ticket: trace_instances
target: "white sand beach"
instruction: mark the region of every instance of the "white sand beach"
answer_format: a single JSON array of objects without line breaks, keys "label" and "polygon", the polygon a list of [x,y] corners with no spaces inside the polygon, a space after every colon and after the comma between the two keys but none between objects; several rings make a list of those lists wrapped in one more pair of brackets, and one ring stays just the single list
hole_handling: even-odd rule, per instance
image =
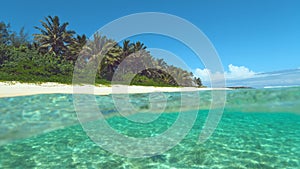
[{"label": "white sand beach", "polygon": [[226,88],[206,88],[184,87],[165,87],[143,86],[134,86],[120,85],[106,86],[102,85],[98,86],[92,86],[88,85],[76,86],[56,83],[50,82],[38,84],[32,83],[8,82],[0,82],[0,97],[10,97],[30,95],[41,94],[46,94],[61,93],[68,94],[77,93],[101,95],[115,94],[138,93],[164,92],[177,92],[186,91],[209,90],[229,90]]}]

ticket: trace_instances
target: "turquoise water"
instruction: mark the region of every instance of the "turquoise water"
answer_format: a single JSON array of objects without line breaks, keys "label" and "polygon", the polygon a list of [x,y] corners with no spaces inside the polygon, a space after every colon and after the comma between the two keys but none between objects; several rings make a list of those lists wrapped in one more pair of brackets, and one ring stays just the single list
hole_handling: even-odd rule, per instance
[{"label": "turquoise water", "polygon": [[[198,143],[199,135],[206,119],[211,98],[209,91],[200,91],[200,109],[194,125],[186,137],[175,147],[161,154],[146,158],[127,158],[116,155],[101,148],[88,137],[78,122],[74,109],[72,95],[60,94],[39,95],[7,98],[0,98],[0,168],[134,168],[264,168],[300,168],[300,88],[238,90],[228,91],[225,109],[221,121],[212,136],[204,143]],[[180,93],[165,93],[168,100],[166,110],[153,122],[146,124],[132,122],[118,114],[114,106],[111,96],[96,96],[97,102],[111,127],[120,133],[128,136],[140,138],[151,137],[161,134],[169,128],[177,119],[180,106]],[[142,113],[149,108],[149,94],[136,94],[130,96],[131,102]],[[189,112],[188,107],[183,107],[184,111]]]}]

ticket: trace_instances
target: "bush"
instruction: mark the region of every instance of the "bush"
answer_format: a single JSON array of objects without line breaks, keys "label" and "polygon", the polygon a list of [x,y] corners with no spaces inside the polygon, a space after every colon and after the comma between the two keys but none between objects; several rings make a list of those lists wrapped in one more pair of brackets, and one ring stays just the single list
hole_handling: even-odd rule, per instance
[{"label": "bush", "polygon": [[73,64],[65,60],[62,60],[57,57],[48,54],[44,55],[39,54],[36,50],[29,49],[25,47],[16,48],[11,46],[5,47],[1,44],[0,55],[1,60],[0,69],[1,73],[0,74],[0,79],[3,81],[10,81],[33,82],[49,82],[72,83]]}]

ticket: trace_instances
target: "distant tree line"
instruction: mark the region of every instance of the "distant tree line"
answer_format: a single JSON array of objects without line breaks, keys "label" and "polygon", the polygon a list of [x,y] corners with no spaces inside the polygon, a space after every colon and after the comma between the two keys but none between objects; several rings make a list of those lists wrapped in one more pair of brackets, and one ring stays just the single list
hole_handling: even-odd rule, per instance
[{"label": "distant tree line", "polygon": [[25,32],[23,27],[19,32],[11,31],[10,25],[0,21],[0,80],[5,81],[40,82],[49,82],[72,83],[74,67],[78,69],[82,68],[92,63],[97,63],[96,83],[109,84],[111,80],[122,83],[124,81],[130,80],[131,84],[140,85],[169,86],[202,86],[201,79],[194,77],[192,73],[175,66],[167,64],[163,59],[153,57],[144,44],[138,41],[133,43],[129,40],[125,40],[119,43],[98,33],[94,34],[92,39],[87,39],[86,35],[79,35],[74,31],[67,28],[69,24],[68,22],[61,23],[59,17],[55,16],[47,16],[41,23],[40,27],[34,27],[40,32],[37,34],[33,34],[33,40],[29,40],[29,35]]}]

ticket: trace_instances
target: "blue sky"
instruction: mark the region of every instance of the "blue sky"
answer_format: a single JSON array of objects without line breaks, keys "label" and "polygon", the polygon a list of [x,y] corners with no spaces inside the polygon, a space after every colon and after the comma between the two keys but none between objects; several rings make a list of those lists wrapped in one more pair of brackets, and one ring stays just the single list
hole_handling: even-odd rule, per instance
[{"label": "blue sky", "polygon": [[[144,1],[140,0],[124,1],[100,1],[96,0],[92,1],[61,1],[57,0],[45,1],[32,0],[32,1],[11,0],[1,2],[0,21],[10,22],[13,30],[19,30],[23,25],[30,34],[36,33],[33,26],[40,26],[39,22],[44,16],[53,15],[58,15],[62,21],[68,21],[70,24],[69,28],[74,30],[79,34],[91,35],[102,26],[120,17],[139,12],[161,12],[176,15],[189,21],[195,25],[206,34],[213,44],[219,54],[225,70],[229,75],[233,69],[238,72],[245,71],[249,73],[266,72],[278,70],[300,68],[300,1],[294,0],[205,0],[192,0],[188,1],[178,0],[167,0],[163,1],[159,0]],[[134,40],[138,38],[150,48],[157,47],[169,50],[182,58],[190,66],[193,71],[205,69],[200,61],[195,59],[186,58],[194,54],[181,44],[167,38],[151,37],[146,35],[141,37],[131,38]]]}]

